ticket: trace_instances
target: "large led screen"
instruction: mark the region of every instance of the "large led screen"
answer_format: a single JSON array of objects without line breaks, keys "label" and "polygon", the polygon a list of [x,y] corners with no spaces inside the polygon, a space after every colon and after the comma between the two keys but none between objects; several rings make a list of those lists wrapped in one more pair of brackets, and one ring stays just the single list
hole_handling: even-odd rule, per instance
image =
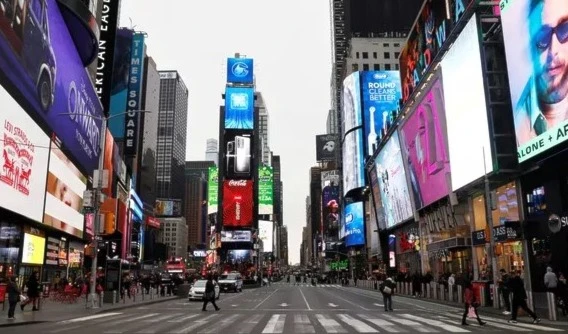
[{"label": "large led screen", "polygon": [[383,147],[377,156],[375,161],[378,186],[385,215],[386,225],[389,228],[410,218],[413,216],[413,211],[401,150],[397,131],[396,130]]},{"label": "large led screen", "polygon": [[343,187],[344,195],[351,190],[365,186],[364,179],[364,158],[362,138],[362,129],[358,129],[351,132],[346,135],[343,144]]},{"label": "large led screen", "polygon": [[411,187],[416,209],[418,210],[440,199],[448,194],[447,174],[450,173],[450,164],[447,151],[446,130],[446,125],[444,107],[444,95],[440,78],[434,78],[429,88],[427,88],[422,98],[418,103],[415,111],[402,126],[401,135],[401,147],[406,158]]},{"label": "large led screen", "polygon": [[251,250],[241,249],[235,250],[237,249],[227,250],[227,262],[233,264],[245,263],[250,262],[252,261],[253,251]]},{"label": "large led screen", "polygon": [[381,195],[379,187],[379,182],[378,177],[376,171],[376,164],[373,164],[369,172],[370,179],[370,183],[374,205],[374,210],[379,229],[387,229],[386,224],[385,209],[382,203]]},{"label": "large led screen", "polygon": [[322,187],[322,208],[323,228],[324,240],[337,240],[339,233],[339,225],[340,221],[339,216],[339,204],[340,200],[339,187],[337,184],[330,184]]},{"label": "large led screen", "polygon": [[359,72],[354,72],[345,78],[343,82],[342,99],[341,97],[342,105],[342,131],[343,135],[350,130],[354,128],[362,125],[361,105],[360,76]]},{"label": "large led screen", "polygon": [[565,19],[568,14],[568,2],[559,0],[534,1],[524,0],[501,1],[501,15],[509,80],[510,92],[515,125],[518,159],[521,162],[540,154],[565,141],[568,137],[568,44],[565,43],[568,38],[568,26]]},{"label": "large led screen", "polygon": [[251,87],[227,87],[225,94],[225,106],[224,110],[225,116],[224,125],[225,123],[225,129],[253,129],[254,125],[254,89]]},{"label": "large led screen", "polygon": [[225,177],[232,179],[252,179],[252,155],[254,144],[252,131],[248,130],[226,130],[224,136],[224,146],[220,148],[224,151],[224,157]]},{"label": "large led screen", "polygon": [[372,156],[380,141],[385,135],[394,122],[394,120],[398,114],[401,96],[400,71],[371,71],[361,73],[361,82],[363,104],[364,134],[367,144],[366,148],[368,156]]},{"label": "large led screen", "polygon": [[40,236],[24,233],[24,238],[22,248],[22,257],[21,262],[27,264],[31,264],[42,265],[44,262],[45,247],[46,243],[46,239]]},{"label": "large led screen", "polygon": [[484,87],[476,16],[473,16],[456,40],[441,62],[443,78],[445,110],[447,125],[448,145],[449,157],[452,167],[451,178],[452,190],[457,190],[477,179],[488,173],[493,171],[493,164]]},{"label": "large led screen", "polygon": [[0,172],[0,206],[36,221],[41,222],[42,220],[48,158],[49,154],[49,138],[43,131],[22,109],[2,87],[0,87],[0,102],[1,106],[0,119],[0,146],[2,150],[2,168]]},{"label": "large led screen", "polygon": [[253,181],[247,180],[225,180],[223,183],[223,199],[222,203],[223,209],[223,226],[228,227],[251,227],[253,222],[253,209],[254,205],[253,200]]},{"label": "large led screen", "polygon": [[227,82],[234,83],[240,83],[249,84],[253,83],[254,77],[254,62],[252,58],[227,58]]},{"label": "large led screen", "polygon": [[258,176],[258,210],[260,215],[269,215],[273,214],[274,190],[273,178],[274,180],[273,168],[269,166],[263,166],[259,167]]},{"label": "large led screen", "polygon": [[363,202],[354,202],[346,205],[344,209],[345,233],[344,232],[345,239],[345,243],[347,247],[365,245],[365,236],[364,213],[364,209]]},{"label": "large led screen", "polygon": [[274,241],[273,238],[274,234],[273,227],[273,221],[259,220],[258,223],[259,229],[259,233],[258,235],[260,240],[262,240],[263,244],[263,251],[266,252],[272,252],[273,250],[273,245]]},{"label": "large led screen", "polygon": [[219,175],[218,167],[214,166],[208,168],[208,213],[209,214],[217,213],[218,211],[219,198],[218,189],[218,173]]},{"label": "large led screen", "polygon": [[49,126],[85,171],[89,174],[98,166],[100,150],[99,146],[102,122],[102,107],[93,85],[76,49],[56,0],[36,0],[32,1],[1,1],[5,5],[0,7],[0,82],[17,100],[31,117]]},{"label": "large led screen", "polygon": [[86,189],[87,179],[67,157],[56,144],[52,142],[51,147],[51,155],[49,161],[49,170],[47,178],[45,209],[43,223],[50,226],[80,238],[83,238],[84,218],[82,211],[83,209],[83,194]]}]

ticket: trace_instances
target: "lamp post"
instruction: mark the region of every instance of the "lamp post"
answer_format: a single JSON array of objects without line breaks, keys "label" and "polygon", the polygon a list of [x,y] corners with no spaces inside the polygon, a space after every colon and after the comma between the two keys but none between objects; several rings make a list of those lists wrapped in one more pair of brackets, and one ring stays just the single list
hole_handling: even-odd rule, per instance
[{"label": "lamp post", "polygon": [[[119,113],[103,117],[89,114],[73,113],[60,113],[59,116],[68,115],[88,117],[102,121],[100,139],[100,150],[97,174],[97,185],[93,184],[94,192],[93,196],[94,200],[94,209],[95,215],[93,231],[93,251],[94,251],[91,269],[90,286],[90,308],[94,309],[98,307],[96,301],[96,288],[98,248],[98,232],[100,224],[100,195],[103,184],[103,174],[105,150],[106,132],[108,120],[114,117],[125,115],[129,113],[151,113],[151,111],[143,110],[130,110],[128,111]],[[89,308],[89,304],[87,304],[87,308]]]}]

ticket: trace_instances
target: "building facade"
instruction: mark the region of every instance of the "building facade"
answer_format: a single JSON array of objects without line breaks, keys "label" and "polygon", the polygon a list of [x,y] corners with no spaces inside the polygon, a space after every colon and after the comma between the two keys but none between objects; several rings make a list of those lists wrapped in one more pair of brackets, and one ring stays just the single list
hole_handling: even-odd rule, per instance
[{"label": "building facade", "polygon": [[186,161],[185,166],[185,202],[184,200],[186,222],[188,226],[188,233],[187,235],[189,247],[196,248],[207,243],[206,233],[207,219],[207,190],[208,168],[214,166],[214,162],[210,161]]},{"label": "building facade", "polygon": [[260,143],[261,157],[261,163],[265,165],[271,166],[271,162],[270,139],[269,134],[270,129],[269,122],[269,115],[263,96],[261,92],[256,92],[256,96],[255,107],[258,108],[259,119],[258,124],[258,130]]},{"label": "building facade", "polygon": [[186,258],[188,254],[187,251],[188,246],[187,239],[187,234],[188,228],[184,217],[177,217],[175,218],[161,218],[159,219],[161,227],[160,234],[160,241],[167,246],[168,257],[179,257]]},{"label": "building facade", "polygon": [[214,162],[215,165],[218,166],[219,149],[218,140],[213,138],[209,138],[206,142],[206,145],[205,160]]},{"label": "building facade", "polygon": [[275,225],[279,226],[283,226],[283,183],[281,177],[281,159],[279,155],[274,155],[271,152],[271,158],[273,170],[274,179],[274,205],[274,219]]}]

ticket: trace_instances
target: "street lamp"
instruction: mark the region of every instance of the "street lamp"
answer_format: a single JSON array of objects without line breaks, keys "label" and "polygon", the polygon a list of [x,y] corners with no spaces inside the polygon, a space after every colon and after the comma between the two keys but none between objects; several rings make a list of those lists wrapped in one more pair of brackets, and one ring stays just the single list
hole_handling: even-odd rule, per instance
[{"label": "street lamp", "polygon": [[[89,290],[91,305],[92,309],[98,308],[95,301],[96,297],[96,288],[98,248],[97,246],[98,240],[98,232],[100,224],[100,192],[102,188],[103,176],[102,174],[104,166],[106,132],[108,120],[114,117],[125,115],[131,113],[151,113],[151,111],[143,110],[128,110],[128,111],[115,114],[104,117],[89,114],[79,113],[60,113],[59,116],[68,115],[88,117],[102,121],[100,140],[100,152],[98,164],[97,177],[98,175],[97,185],[92,185],[95,189],[94,200],[94,205],[95,217],[93,230],[93,248],[94,252],[91,269],[90,286],[90,292]],[[89,308],[88,303],[86,308]]]}]

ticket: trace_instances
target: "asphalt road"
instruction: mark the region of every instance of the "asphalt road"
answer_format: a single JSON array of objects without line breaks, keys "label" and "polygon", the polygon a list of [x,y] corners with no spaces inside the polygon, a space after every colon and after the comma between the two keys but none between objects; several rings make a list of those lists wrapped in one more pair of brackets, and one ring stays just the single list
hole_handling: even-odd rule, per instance
[{"label": "asphalt road", "polygon": [[564,332],[567,328],[546,321],[537,325],[531,324],[528,318],[520,318],[519,324],[509,324],[504,318],[494,317],[483,318],[488,323],[482,327],[469,320],[470,326],[461,326],[461,310],[453,307],[441,306],[427,301],[394,296],[394,312],[385,312],[382,302],[382,297],[375,292],[343,287],[336,285],[320,285],[313,287],[306,284],[298,286],[281,283],[269,287],[247,290],[241,293],[222,294],[218,304],[221,310],[216,312],[210,304],[207,312],[201,312],[201,302],[190,302],[186,300],[178,300],[162,303],[103,313],[56,322],[24,326],[10,327],[10,333],[78,333],[82,334],[99,333],[264,333],[461,333],[514,332]]}]

